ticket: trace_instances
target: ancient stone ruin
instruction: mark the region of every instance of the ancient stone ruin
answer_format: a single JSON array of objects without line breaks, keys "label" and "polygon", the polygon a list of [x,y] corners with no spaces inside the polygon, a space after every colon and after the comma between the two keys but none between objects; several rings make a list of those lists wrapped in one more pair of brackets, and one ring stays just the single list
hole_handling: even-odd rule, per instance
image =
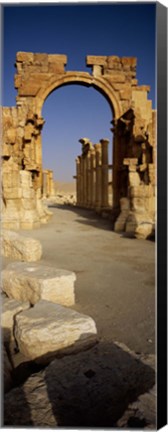
[{"label": "ancient stone ruin", "polygon": [[[15,88],[19,91],[16,100],[16,107],[3,107],[2,112],[3,130],[2,151],[2,227],[9,229],[30,229],[46,222],[50,218],[50,213],[43,203],[42,197],[54,196],[53,174],[51,170],[43,171],[42,162],[42,156],[41,133],[44,122],[41,114],[44,101],[52,91],[61,86],[74,83],[93,87],[104,95],[110,105],[113,117],[112,123],[113,141],[112,175],[113,191],[113,205],[111,209],[111,217],[115,223],[113,228],[117,231],[125,231],[134,234],[138,237],[147,237],[153,232],[155,221],[155,193],[156,135],[155,131],[156,111],[152,109],[152,103],[148,98],[149,86],[139,86],[136,76],[136,69],[137,59],[133,57],[101,56],[86,56],[86,64],[92,68],[92,73],[64,70],[68,59],[65,55],[18,52],[16,56],[16,63]],[[89,140],[80,140],[83,146],[82,155],[77,158],[77,205],[84,207],[91,207],[101,212],[108,209],[108,171],[110,164],[107,151],[108,141],[103,139],[93,147]]]}]

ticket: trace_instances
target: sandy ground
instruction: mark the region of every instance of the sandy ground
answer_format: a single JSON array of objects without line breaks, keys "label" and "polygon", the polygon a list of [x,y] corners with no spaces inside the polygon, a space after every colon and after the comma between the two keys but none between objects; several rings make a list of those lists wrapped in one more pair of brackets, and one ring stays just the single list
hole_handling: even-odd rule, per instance
[{"label": "sandy ground", "polygon": [[[100,342],[111,343],[115,341],[126,344],[129,348],[137,353],[143,353],[147,354],[155,352],[155,243],[151,241],[139,240],[126,238],[119,234],[115,233],[111,230],[111,222],[101,218],[91,211],[65,206],[55,206],[51,203],[50,208],[53,212],[53,216],[47,224],[30,231],[20,231],[25,235],[38,239],[42,244],[43,250],[42,263],[53,266],[74,271],[78,277],[75,285],[76,297],[76,304],[74,308],[80,312],[90,315],[96,322]],[[3,267],[12,260],[4,258]]]}]

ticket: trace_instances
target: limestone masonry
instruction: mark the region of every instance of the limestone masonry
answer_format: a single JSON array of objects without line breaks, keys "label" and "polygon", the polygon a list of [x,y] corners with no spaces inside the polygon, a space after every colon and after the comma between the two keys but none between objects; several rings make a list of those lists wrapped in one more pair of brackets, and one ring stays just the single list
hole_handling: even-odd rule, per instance
[{"label": "limestone masonry", "polygon": [[109,182],[108,171],[112,167],[113,203],[111,214],[114,224],[115,231],[126,231],[134,234],[138,237],[148,237],[153,231],[155,223],[155,194],[156,182],[155,175],[156,153],[156,111],[152,109],[152,103],[148,98],[149,86],[139,86],[136,76],[136,69],[137,59],[133,57],[101,56],[86,56],[86,64],[92,67],[92,73],[73,71],[64,71],[68,59],[65,55],[18,52],[16,56],[16,64],[15,87],[18,91],[15,107],[2,107],[2,113],[3,131],[1,152],[2,156],[2,227],[8,229],[30,229],[47,222],[51,214],[43,203],[42,197],[51,197],[55,195],[54,187],[53,174],[51,170],[43,170],[42,159],[41,133],[44,122],[41,114],[44,101],[53,90],[65,84],[76,83],[93,87],[104,95],[110,104],[113,115],[112,125],[113,139],[113,167],[109,164],[108,149],[108,140],[104,139],[94,145],[86,138],[81,138],[82,154],[76,159],[77,169],[76,177],[77,183],[77,205],[84,207],[93,208],[101,212],[109,210],[108,195]]}]

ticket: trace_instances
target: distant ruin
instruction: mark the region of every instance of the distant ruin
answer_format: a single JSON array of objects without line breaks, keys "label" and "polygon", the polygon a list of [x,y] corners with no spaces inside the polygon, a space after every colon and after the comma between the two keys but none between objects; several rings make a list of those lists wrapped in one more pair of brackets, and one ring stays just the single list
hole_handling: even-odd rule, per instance
[{"label": "distant ruin", "polygon": [[[112,123],[113,141],[113,205],[111,212],[115,231],[126,231],[134,234],[138,237],[147,237],[153,232],[155,224],[155,197],[156,181],[155,177],[156,159],[156,111],[152,109],[152,103],[148,98],[149,86],[139,86],[136,76],[136,69],[137,59],[133,57],[101,56],[86,56],[86,64],[92,68],[92,73],[73,71],[64,71],[68,59],[65,55],[18,52],[16,56],[16,63],[15,88],[19,91],[16,100],[16,107],[2,107],[3,130],[2,149],[2,227],[9,229],[30,229],[38,226],[42,223],[46,223],[50,215],[42,200],[48,190],[48,196],[54,195],[52,171],[43,172],[41,134],[44,121],[41,115],[43,104],[48,95],[58,87],[74,83],[93,87],[102,94],[109,102],[113,117]],[[84,142],[82,154],[77,159],[77,205],[97,209],[101,212],[108,208],[107,192],[108,184],[108,171],[110,163],[108,156],[108,141],[103,139],[93,147],[89,140]]]}]

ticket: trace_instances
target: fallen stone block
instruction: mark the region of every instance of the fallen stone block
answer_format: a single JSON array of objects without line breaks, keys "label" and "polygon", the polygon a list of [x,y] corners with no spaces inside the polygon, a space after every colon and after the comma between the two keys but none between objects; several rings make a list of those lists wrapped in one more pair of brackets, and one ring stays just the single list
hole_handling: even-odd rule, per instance
[{"label": "fallen stone block", "polygon": [[16,315],[24,310],[28,309],[30,306],[29,302],[25,302],[23,303],[19,302],[16,300],[7,298],[6,296],[2,296],[1,307],[1,324],[3,340],[4,343],[10,343],[14,338],[13,331],[14,333],[14,319]]},{"label": "fallen stone block", "polygon": [[16,316],[15,336],[20,352],[29,359],[41,364],[47,364],[57,356],[68,354],[84,350],[95,344],[97,337],[97,332],[94,320],[90,317],[79,313],[71,309],[47,301],[41,300],[31,309],[22,312]]},{"label": "fallen stone block", "polygon": [[6,230],[2,230],[1,235],[2,236],[1,243],[1,251],[3,256],[8,257],[14,258],[23,261],[33,262],[39,260],[41,260],[40,259],[42,255],[42,246],[40,242],[38,240],[22,236],[15,232]]},{"label": "fallen stone block", "polygon": [[75,304],[74,284],[76,277],[75,273],[65,270],[34,263],[33,264],[21,263],[16,262],[7,266],[5,270],[2,271],[2,289],[8,296],[22,302],[29,301],[32,305],[36,303],[41,299],[68,306]]}]

